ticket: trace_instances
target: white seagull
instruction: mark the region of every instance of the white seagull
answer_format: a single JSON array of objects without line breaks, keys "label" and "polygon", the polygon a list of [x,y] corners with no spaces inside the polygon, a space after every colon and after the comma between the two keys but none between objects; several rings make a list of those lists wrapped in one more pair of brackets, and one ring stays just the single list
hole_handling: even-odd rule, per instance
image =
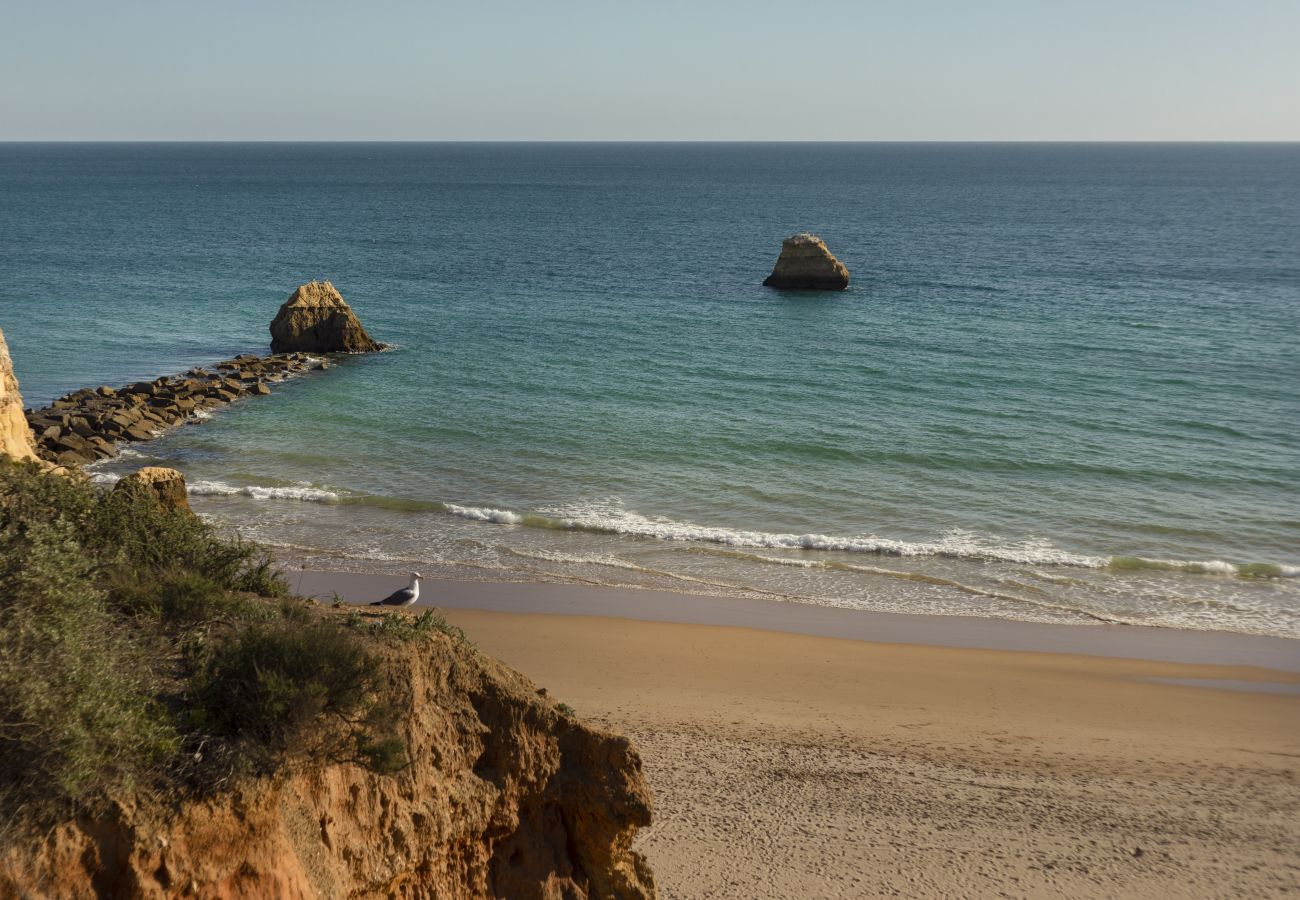
[{"label": "white seagull", "polygon": [[374,601],[369,605],[376,606],[407,607],[415,603],[419,595],[419,583],[422,577],[419,572],[412,572],[410,584],[406,587],[395,592],[382,600]]}]

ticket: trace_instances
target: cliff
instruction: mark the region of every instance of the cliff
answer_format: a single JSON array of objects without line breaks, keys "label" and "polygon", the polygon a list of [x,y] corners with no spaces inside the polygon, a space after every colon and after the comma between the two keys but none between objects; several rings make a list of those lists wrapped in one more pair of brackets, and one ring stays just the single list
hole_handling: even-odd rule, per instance
[{"label": "cliff", "polygon": [[36,459],[32,432],[24,414],[24,406],[3,331],[0,331],[0,453],[18,459]]},{"label": "cliff", "polygon": [[787,289],[843,290],[849,286],[850,278],[847,268],[831,253],[822,239],[812,234],[802,233],[785,239],[777,262],[772,272],[763,282],[764,286]]},{"label": "cliff", "polygon": [[372,339],[341,295],[330,282],[312,281],[297,288],[280,309],[270,326],[272,352],[280,353],[295,351],[318,352],[368,352],[381,349],[382,345]]},{"label": "cliff", "polygon": [[54,897],[378,898],[383,897],[654,898],[654,880],[643,858],[630,848],[635,832],[650,821],[649,795],[636,751],[627,739],[589,726],[562,712],[525,678],[451,634],[435,632],[384,647],[387,689],[396,700],[410,765],[389,776],[349,763],[302,767],[276,777],[245,781],[208,799],[168,804],[137,797],[116,799],[107,815],[64,822],[33,843],[0,857],[0,895]]}]

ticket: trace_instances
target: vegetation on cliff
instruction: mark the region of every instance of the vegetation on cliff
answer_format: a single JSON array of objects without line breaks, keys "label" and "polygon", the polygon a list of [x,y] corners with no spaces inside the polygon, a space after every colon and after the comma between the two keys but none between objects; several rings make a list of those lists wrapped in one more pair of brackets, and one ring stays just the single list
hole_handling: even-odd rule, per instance
[{"label": "vegetation on cliff", "polygon": [[113,491],[0,458],[0,896],[82,897],[87,896],[395,897],[654,898],[654,876],[631,842],[650,821],[650,797],[636,750],[626,738],[583,723],[521,675],[480,653],[438,614],[373,613],[322,606],[290,597],[270,558],[258,547],[223,534],[182,508],[167,508],[151,481],[123,479]]},{"label": "vegetation on cliff", "polygon": [[117,792],[139,790],[155,794],[204,793],[240,775],[266,774],[302,759],[359,761],[382,772],[400,768],[405,758],[381,689],[382,672],[371,647],[377,639],[339,617],[320,616],[301,600],[291,599],[270,558],[259,548],[223,533],[184,510],[166,510],[146,486],[107,491],[83,480],[42,475],[34,464],[0,460],[0,794],[0,823],[49,819],[95,808]]}]

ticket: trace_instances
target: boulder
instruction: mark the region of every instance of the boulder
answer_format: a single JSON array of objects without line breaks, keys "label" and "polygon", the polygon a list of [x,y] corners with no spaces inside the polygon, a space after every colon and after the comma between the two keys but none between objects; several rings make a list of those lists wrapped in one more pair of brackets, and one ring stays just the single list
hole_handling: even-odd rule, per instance
[{"label": "boulder", "polygon": [[763,282],[764,286],[787,289],[845,290],[851,281],[849,273],[843,264],[833,256],[822,239],[809,233],[801,233],[785,239],[777,262],[772,272]]},{"label": "boulder", "polygon": [[370,337],[346,302],[330,282],[313,281],[297,288],[280,309],[270,326],[272,351],[279,353],[293,351],[326,352],[369,352],[381,349],[381,345]]},{"label": "boulder", "polygon": [[170,510],[180,509],[190,511],[184,476],[177,470],[164,467],[145,467],[122,478],[116,486],[114,490],[128,490],[142,486],[153,492],[162,506]]}]

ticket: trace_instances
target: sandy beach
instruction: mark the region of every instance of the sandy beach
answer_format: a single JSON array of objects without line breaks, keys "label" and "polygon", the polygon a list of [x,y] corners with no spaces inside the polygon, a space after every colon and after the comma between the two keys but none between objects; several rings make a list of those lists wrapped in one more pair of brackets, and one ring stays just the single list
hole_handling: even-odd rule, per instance
[{"label": "sandy beach", "polygon": [[[426,592],[482,649],[516,667],[583,715],[635,738],[655,795],[655,822],[640,838],[666,898],[873,897],[1271,897],[1300,890],[1300,658],[1290,642],[1240,636],[1134,629],[1028,629],[990,620],[878,621],[877,631],[910,637],[908,644],[771,630],[819,619],[816,609],[779,604],[764,628],[619,618],[620,613],[722,615],[705,598],[548,585],[489,585],[440,582]],[[307,574],[304,591],[361,600],[397,584],[391,577]],[[1133,635],[1173,660],[1260,657],[1271,667],[1141,659]],[[999,631],[1015,650],[960,646],[964,630],[991,644]],[[1075,648],[1070,653],[1033,650],[1035,642]],[[600,603],[611,615],[582,614]]]}]

